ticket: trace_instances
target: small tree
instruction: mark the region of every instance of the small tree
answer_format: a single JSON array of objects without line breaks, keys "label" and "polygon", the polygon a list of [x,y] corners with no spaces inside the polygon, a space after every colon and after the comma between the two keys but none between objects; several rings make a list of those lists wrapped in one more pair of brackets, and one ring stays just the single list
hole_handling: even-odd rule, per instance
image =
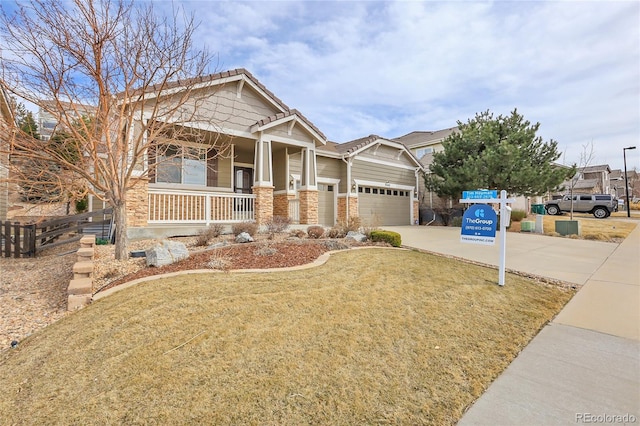
[{"label": "small tree", "polygon": [[[116,259],[127,257],[127,193],[137,185],[145,184],[145,179],[162,161],[147,162],[147,153],[154,152],[156,158],[172,161],[164,138],[204,142],[202,132],[190,131],[183,123],[198,121],[202,99],[210,94],[196,88],[200,80],[194,77],[206,74],[212,57],[206,50],[194,49],[194,34],[196,27],[193,16],[187,16],[174,9],[172,16],[162,17],[155,13],[152,2],[134,2],[130,0],[72,0],[68,2],[53,0],[31,0],[8,9],[0,5],[0,36],[3,42],[2,72],[7,89],[18,97],[38,105],[56,120],[60,138],[53,141],[36,141],[21,131],[13,140],[12,159],[51,165],[56,172],[42,174],[42,178],[65,194],[78,185],[109,204],[114,209]],[[221,152],[217,137],[208,135],[206,141],[212,151]],[[175,91],[178,81],[181,90]]]},{"label": "small tree", "polygon": [[511,194],[528,196],[539,195],[556,188],[568,177],[575,173],[575,167],[568,170],[555,167],[552,163],[560,157],[556,141],[544,142],[541,137],[536,136],[540,123],[532,124],[515,110],[508,116],[495,116],[488,111],[480,113],[466,123],[458,122],[459,131],[453,133],[443,141],[444,151],[433,153],[433,162],[430,167],[430,174],[425,175],[425,184],[428,189],[432,189],[441,197],[459,198],[463,190],[484,188],[488,189],[505,190]]},{"label": "small tree", "polygon": [[577,170],[571,178],[569,183],[570,195],[570,220],[573,220],[574,206],[574,198],[573,196],[575,187],[578,182],[588,166],[590,165],[594,158],[594,153],[593,142],[589,143],[582,146],[583,149],[580,155],[578,166],[574,166],[574,169]]},{"label": "small tree", "polygon": [[38,126],[35,120],[31,111],[28,111],[23,103],[16,103],[15,110],[15,116],[17,124],[21,132],[35,139],[39,139]]}]

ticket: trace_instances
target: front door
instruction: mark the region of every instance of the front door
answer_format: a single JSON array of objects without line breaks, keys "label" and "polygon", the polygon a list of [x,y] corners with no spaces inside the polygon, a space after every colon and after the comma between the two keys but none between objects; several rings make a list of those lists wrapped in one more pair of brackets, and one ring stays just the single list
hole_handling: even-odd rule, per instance
[{"label": "front door", "polygon": [[236,193],[251,194],[252,192],[251,188],[253,184],[253,169],[248,167],[234,167],[235,176],[234,181],[234,192]]}]

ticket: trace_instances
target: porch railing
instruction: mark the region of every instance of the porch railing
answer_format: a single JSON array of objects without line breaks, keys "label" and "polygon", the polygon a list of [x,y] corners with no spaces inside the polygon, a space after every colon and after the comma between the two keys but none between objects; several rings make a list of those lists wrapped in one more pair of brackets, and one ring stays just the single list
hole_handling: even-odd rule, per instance
[{"label": "porch railing", "polygon": [[299,199],[291,199],[289,200],[288,201],[288,211],[289,219],[290,217],[292,223],[297,224],[299,224],[300,220],[300,203]]},{"label": "porch railing", "polygon": [[155,190],[150,188],[148,195],[149,204],[148,217],[148,224],[179,224],[183,223],[196,224],[229,223],[255,220],[255,195],[251,194],[221,193],[208,193],[188,191]]}]

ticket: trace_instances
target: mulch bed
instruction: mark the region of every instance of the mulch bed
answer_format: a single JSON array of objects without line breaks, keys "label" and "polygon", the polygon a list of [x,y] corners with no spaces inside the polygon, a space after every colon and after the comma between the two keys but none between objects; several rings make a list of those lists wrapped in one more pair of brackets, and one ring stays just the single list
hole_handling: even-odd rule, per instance
[{"label": "mulch bed", "polygon": [[262,269],[280,268],[304,265],[313,262],[324,253],[331,250],[330,246],[319,241],[300,241],[302,242],[254,243],[235,244],[228,246],[191,254],[189,258],[172,264],[159,267],[148,267],[113,281],[98,291],[103,291],[121,284],[140,278],[180,271],[204,269],[221,270]]}]

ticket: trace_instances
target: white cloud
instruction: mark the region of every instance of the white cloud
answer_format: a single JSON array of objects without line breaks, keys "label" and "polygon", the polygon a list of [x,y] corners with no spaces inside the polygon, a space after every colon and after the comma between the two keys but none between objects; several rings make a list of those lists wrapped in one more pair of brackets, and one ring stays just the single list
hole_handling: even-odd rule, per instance
[{"label": "white cloud", "polygon": [[[374,133],[389,137],[398,136],[414,130],[434,130],[455,125],[456,120],[464,121],[489,108],[497,114],[507,114],[515,107],[532,122],[541,122],[540,134],[546,139],[554,139],[567,149],[567,161],[577,161],[583,145],[593,140],[597,161],[621,167],[621,147],[638,143],[640,134],[640,33],[638,27],[640,4],[633,2],[301,2],[246,2],[184,3],[194,11],[202,22],[200,33],[203,42],[219,53],[221,68],[245,67],[291,107],[299,109],[332,140],[345,141]],[[640,165],[637,154],[631,154],[628,164]]]}]

